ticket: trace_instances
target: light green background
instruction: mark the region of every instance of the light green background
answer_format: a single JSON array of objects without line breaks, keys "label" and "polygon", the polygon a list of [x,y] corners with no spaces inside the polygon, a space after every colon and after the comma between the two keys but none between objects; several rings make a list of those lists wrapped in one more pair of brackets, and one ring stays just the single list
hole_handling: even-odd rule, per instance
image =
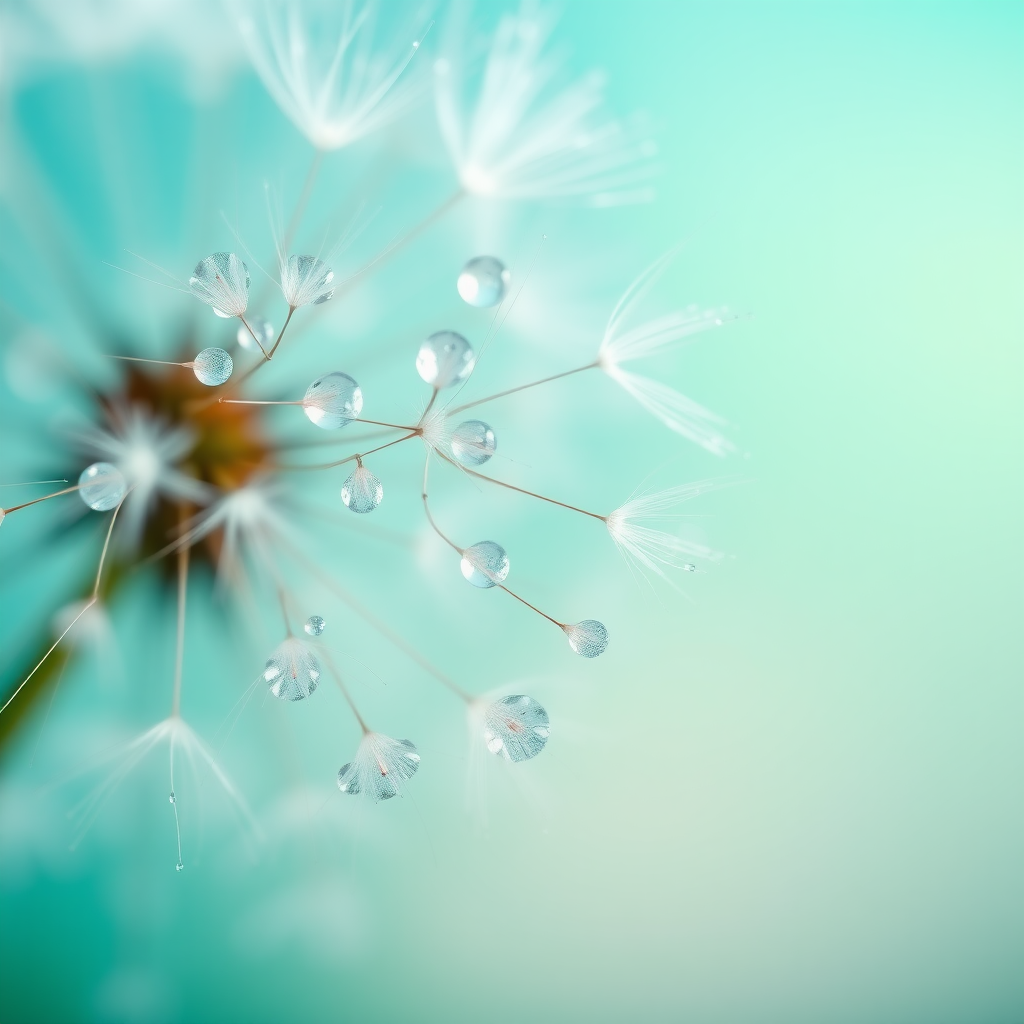
[{"label": "light green background", "polygon": [[[187,1021],[690,1021],[713,1024],[1018,1022],[1024,1013],[1021,445],[1022,13],[1020,4],[605,4],[569,5],[558,29],[578,68],[607,67],[613,108],[650,110],[666,167],[654,207],[599,212],[465,208],[427,235],[332,320],[368,393],[407,373],[409,338],[468,314],[438,289],[439,271],[495,238],[529,255],[541,230],[549,233],[529,294],[568,304],[545,331],[512,317],[480,389],[564,368],[592,349],[617,294],[648,261],[683,238],[676,276],[683,301],[726,302],[753,317],[698,341],[659,372],[729,420],[742,454],[726,466],[678,440],[599,379],[497,410],[492,418],[517,479],[585,504],[613,507],[656,466],[660,483],[731,471],[748,481],[693,508],[710,542],[736,556],[673,591],[639,589],[599,533],[488,493],[439,496],[447,523],[507,538],[521,586],[549,606],[604,618],[614,639],[606,657],[587,665],[499,594],[469,594],[431,545],[410,552],[354,530],[323,543],[348,583],[472,689],[528,687],[552,712],[553,736],[545,754],[513,776],[489,762],[486,816],[464,812],[466,752],[458,706],[339,611],[331,619],[390,684],[360,683],[381,728],[419,741],[425,760],[406,801],[354,811],[330,796],[331,777],[357,738],[333,693],[316,710],[252,705],[223,751],[272,836],[254,864],[213,797],[206,835],[185,831],[191,866],[175,876],[160,760],[121,789],[76,854],[68,857],[64,791],[39,787],[81,759],[75,716],[95,705],[93,675],[68,676],[33,766],[36,727],[4,765],[8,834],[0,919],[0,1018],[11,1021],[169,1018]],[[200,176],[209,212],[238,203],[243,231],[263,245],[262,176],[295,196],[309,149],[247,77],[196,115],[161,74],[137,62],[84,76],[93,92],[66,98],[78,72],[49,72],[14,98],[12,122],[108,303],[145,319],[152,291],[101,266],[123,245],[183,264],[230,240],[160,154],[224,172]],[[184,708],[210,736],[265,656],[222,626],[196,580]],[[140,582],[113,618],[123,632],[127,683],[96,697],[142,728],[161,714],[169,678],[130,667],[171,647],[172,618],[151,586]],[[383,225],[408,223],[445,195],[447,170],[439,159],[375,184]],[[53,562],[4,580],[0,601],[18,630],[64,598]],[[328,160],[311,219],[357,190],[373,165],[361,151]],[[396,455],[380,474],[395,502],[382,530],[416,523],[416,456]],[[281,372],[297,383],[322,370],[328,327]],[[312,787],[289,819],[272,801],[301,777]],[[394,415],[423,398],[411,381],[378,400]],[[29,437],[28,420],[4,415],[4,447]],[[108,136],[67,115],[95,101]],[[28,317],[46,317],[25,293],[4,296]],[[118,183],[107,137],[128,154]],[[408,134],[430,139],[428,107]]]}]

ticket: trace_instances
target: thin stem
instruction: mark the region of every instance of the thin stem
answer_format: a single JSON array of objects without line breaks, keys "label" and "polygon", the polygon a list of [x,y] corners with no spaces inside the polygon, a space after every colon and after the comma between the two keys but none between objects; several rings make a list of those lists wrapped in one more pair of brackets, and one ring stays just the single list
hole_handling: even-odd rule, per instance
[{"label": "thin stem", "polygon": [[317,150],[305,178],[298,202],[282,239],[282,251],[287,252],[309,200],[324,155],[322,150]]},{"label": "thin stem", "polygon": [[[176,719],[180,713],[180,702],[183,668],[187,582],[190,554],[190,546],[184,545],[178,549],[177,561],[178,573],[178,597],[177,620],[176,655],[171,717]],[[183,508],[179,519],[183,522],[185,517]]]},{"label": "thin stem", "polygon": [[[40,502],[48,500],[55,497],[74,492],[80,489],[82,485],[75,485],[61,490],[18,505],[3,509],[4,515],[7,515]],[[89,482],[91,483],[97,482],[103,478],[96,478],[97,479]]]},{"label": "thin stem", "polygon": [[218,404],[231,404],[260,405],[264,406],[277,405],[300,406],[305,405],[305,400],[236,400],[224,398],[218,398]]},{"label": "thin stem", "polygon": [[131,490],[130,488],[115,508],[107,531],[98,566],[97,573],[92,596],[94,601],[97,599],[103,570],[105,561],[108,551],[113,529],[118,515]]},{"label": "thin stem", "polygon": [[290,625],[287,608],[285,591],[282,585],[278,582],[276,590],[281,609],[287,635],[290,637],[294,635]]},{"label": "thin stem", "polygon": [[371,732],[355,704],[348,689],[344,683],[340,674],[337,669],[333,659],[325,648],[321,648],[324,657],[345,699],[357,720],[364,734],[367,734]]},{"label": "thin stem", "polygon": [[435,403],[439,393],[439,389],[435,387],[428,403],[420,417],[419,424],[422,425],[427,415]]},{"label": "thin stem", "polygon": [[186,367],[193,365],[187,362],[169,361],[147,358],[116,355],[108,355],[109,358],[125,361],[131,361],[149,363],[153,364]]},{"label": "thin stem", "polygon": [[175,733],[172,729],[170,736],[170,801],[174,813],[177,843],[178,860],[175,868],[180,871],[183,867],[180,826],[174,782],[174,763],[175,741]]},{"label": "thin stem", "polygon": [[557,626],[561,629],[565,630],[566,624],[560,622],[551,616],[545,613],[535,606],[514,592],[504,585],[499,583],[498,587],[532,610]]},{"label": "thin stem", "polygon": [[597,367],[601,364],[597,361],[529,383],[512,388],[462,405],[448,411],[448,415],[454,415],[465,410],[518,392]]},{"label": "thin stem", "polygon": [[13,487],[58,483],[66,483],[68,482],[66,478],[60,478],[58,479],[42,480],[0,484],[0,488],[7,487]]},{"label": "thin stem", "polygon": [[256,343],[263,355],[265,359],[269,358],[267,353],[260,339],[255,333],[243,314],[239,314],[239,318],[248,331],[251,336]]},{"label": "thin stem", "polygon": [[417,426],[403,425],[395,424],[383,421],[379,421],[371,420],[360,417],[356,422],[408,431],[419,432]]},{"label": "thin stem", "polygon": [[295,465],[279,465],[275,468],[283,470],[320,470],[333,468],[354,461],[358,461],[370,455],[415,437],[420,436],[417,430],[402,437],[361,453],[354,454],[343,459],[328,463],[301,466]]},{"label": "thin stem", "polygon": [[456,462],[441,452],[437,452],[442,459],[471,476],[505,488],[599,520],[603,522],[607,522],[607,517],[557,500],[493,478],[468,468]]},{"label": "thin stem", "polygon": [[464,554],[463,550],[448,537],[437,525],[430,511],[428,501],[428,474],[430,461],[429,453],[425,462],[421,495],[425,513],[429,523],[434,531],[439,537],[461,556]]},{"label": "thin stem", "polygon": [[290,306],[288,314],[275,342],[270,351],[266,357],[268,361],[272,359],[281,341],[295,311],[295,307]]}]

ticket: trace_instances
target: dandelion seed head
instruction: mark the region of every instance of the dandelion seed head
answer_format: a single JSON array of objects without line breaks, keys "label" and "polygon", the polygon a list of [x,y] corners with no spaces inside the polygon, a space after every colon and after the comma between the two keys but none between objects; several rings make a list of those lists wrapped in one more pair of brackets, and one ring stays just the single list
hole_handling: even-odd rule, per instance
[{"label": "dandelion seed head", "polygon": [[353,512],[363,514],[373,511],[380,505],[383,497],[383,488],[380,480],[361,463],[345,481],[341,488],[341,498],[346,507]]},{"label": "dandelion seed head", "polygon": [[488,705],[483,712],[483,736],[489,752],[502,756],[508,762],[518,763],[534,757],[542,751],[550,736],[549,717],[545,709],[534,699],[526,695],[508,695]]},{"label": "dandelion seed head", "polygon": [[82,471],[78,479],[80,497],[87,506],[96,511],[109,511],[116,507],[124,497],[127,487],[124,477],[115,466],[107,462],[98,462],[92,464]]},{"label": "dandelion seed head", "polygon": [[363,401],[362,391],[354,379],[347,374],[335,371],[321,376],[310,384],[303,400],[304,412],[311,422],[323,429],[339,429],[358,417],[362,409]]},{"label": "dandelion seed head", "polygon": [[607,648],[609,640],[608,632],[605,626],[597,620],[590,619],[571,625],[567,625],[562,627],[568,639],[571,648],[577,655],[587,658],[594,658],[600,656]]},{"label": "dandelion seed head", "polygon": [[223,318],[241,316],[247,308],[250,277],[246,264],[233,253],[217,252],[203,259],[197,264],[189,281],[189,288],[195,297],[212,307],[215,314]]},{"label": "dandelion seed head", "polygon": [[427,383],[438,389],[448,388],[460,383],[470,375],[475,365],[475,353],[467,340],[461,335],[453,331],[441,331],[433,334],[422,343],[417,354],[416,367],[419,376]]},{"label": "dandelion seed head", "polygon": [[463,577],[474,586],[483,589],[490,588],[504,582],[508,575],[510,566],[508,557],[504,547],[490,540],[476,543],[463,551],[460,566]]},{"label": "dandelion seed head", "polygon": [[408,740],[397,740],[379,733],[367,732],[363,736],[354,759],[337,771],[337,783],[340,791],[350,795],[365,794],[378,802],[398,795],[402,784],[412,778],[418,769],[421,759],[414,744]]},{"label": "dandelion seed head", "polygon": [[207,386],[215,386],[225,383],[231,376],[233,369],[233,362],[231,357],[223,348],[211,347],[203,350],[194,358],[192,369],[198,381]]},{"label": "dandelion seed head", "polygon": [[273,695],[281,700],[296,701],[303,700],[315,691],[319,682],[321,671],[318,660],[311,650],[299,638],[289,637],[276,648],[267,661],[263,677]]},{"label": "dandelion seed head", "polygon": [[468,420],[460,424],[450,435],[450,444],[453,455],[462,464],[468,466],[478,466],[487,462],[496,451],[496,439],[492,428],[481,420]]},{"label": "dandelion seed head", "polygon": [[457,289],[460,296],[467,304],[479,308],[493,307],[501,302],[505,296],[511,277],[510,272],[499,259],[491,256],[478,256],[468,261],[463,268],[457,280]]},{"label": "dandelion seed head", "polygon": [[334,294],[334,272],[325,262],[316,257],[307,255],[291,255],[283,264],[281,270],[281,289],[290,308],[298,308],[309,304],[318,305],[330,300]]}]

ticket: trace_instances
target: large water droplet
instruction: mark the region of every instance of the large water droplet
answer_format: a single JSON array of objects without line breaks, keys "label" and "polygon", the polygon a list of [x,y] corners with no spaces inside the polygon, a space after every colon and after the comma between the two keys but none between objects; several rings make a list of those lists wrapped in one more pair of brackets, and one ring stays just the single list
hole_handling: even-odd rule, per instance
[{"label": "large water droplet", "polygon": [[189,281],[190,290],[199,299],[212,307],[217,315],[225,318],[239,316],[246,310],[250,278],[246,264],[233,253],[219,252],[206,257],[197,264]]},{"label": "large water droplet", "polygon": [[275,330],[271,323],[262,317],[255,316],[246,319],[253,333],[243,324],[237,331],[236,338],[240,347],[249,351],[259,351],[259,347],[254,339],[253,335],[257,337],[264,350],[269,350],[273,343],[275,336]]},{"label": "large water droplet", "polygon": [[83,470],[79,478],[79,494],[84,503],[92,509],[98,511],[107,511],[116,507],[123,499],[127,489],[123,475],[115,466],[107,462],[97,462]]},{"label": "large water droplet", "polygon": [[316,690],[321,672],[317,659],[304,643],[296,638],[290,637],[278,646],[267,661],[263,676],[274,696],[282,700],[297,701],[306,698]]},{"label": "large water droplet", "polygon": [[400,784],[412,777],[419,768],[420,757],[414,744],[408,740],[399,740],[377,733],[367,733],[361,741],[355,759],[338,770],[337,783],[341,792],[351,795],[365,793],[378,801],[392,798],[398,794]]},{"label": "large water droplet", "polygon": [[363,405],[363,396],[360,388],[354,379],[342,372],[331,372],[315,380],[308,388],[303,401],[304,412],[311,422],[323,429],[338,429],[359,416]]},{"label": "large water droplet", "polygon": [[416,361],[417,372],[425,382],[439,389],[450,387],[466,379],[472,371],[475,364],[475,355],[468,341],[460,334],[450,331],[441,331],[430,336],[421,344]]},{"label": "large water droplet", "polygon": [[509,571],[509,560],[504,548],[492,541],[482,541],[464,550],[460,565],[464,578],[473,585],[480,588],[489,588],[505,581]]},{"label": "large water droplet", "polygon": [[457,280],[457,288],[462,299],[470,305],[478,308],[491,307],[500,303],[505,296],[511,275],[502,262],[492,256],[480,256],[469,260],[465,265]]},{"label": "large water droplet", "polygon": [[192,369],[197,379],[203,384],[209,386],[215,386],[225,383],[230,377],[233,370],[233,362],[231,356],[223,348],[211,347],[203,350],[194,358]]},{"label": "large water droplet", "polygon": [[295,308],[308,304],[320,304],[332,298],[335,289],[331,286],[335,272],[325,263],[316,257],[307,255],[300,256],[291,255],[282,269],[281,285],[284,296],[290,307]]},{"label": "large water droplet", "polygon": [[345,505],[352,511],[358,513],[367,513],[372,511],[380,505],[383,495],[383,488],[379,479],[363,465],[359,465],[355,470],[344,482],[341,488],[341,497]]},{"label": "large water droplet", "polygon": [[572,650],[578,655],[588,658],[595,658],[602,654],[607,648],[609,639],[606,627],[600,622],[596,620],[584,620],[575,624],[562,627],[568,638]]},{"label": "large water droplet", "polygon": [[548,713],[538,702],[526,695],[509,695],[489,705],[484,712],[484,738],[489,750],[512,762],[520,762],[536,756],[544,747],[550,734]]},{"label": "large water droplet", "polygon": [[313,615],[309,617],[304,625],[304,629],[306,633],[312,636],[321,636],[325,630],[326,625],[325,620],[321,615]]},{"label": "large water droplet", "polygon": [[468,466],[479,466],[488,461],[496,450],[496,439],[492,428],[483,421],[469,420],[460,424],[451,434],[451,445],[454,456],[462,464]]}]

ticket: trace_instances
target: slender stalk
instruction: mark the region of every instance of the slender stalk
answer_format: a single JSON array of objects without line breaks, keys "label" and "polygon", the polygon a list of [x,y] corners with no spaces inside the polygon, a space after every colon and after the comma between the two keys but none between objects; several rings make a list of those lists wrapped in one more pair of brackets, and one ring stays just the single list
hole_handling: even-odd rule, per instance
[{"label": "slender stalk", "polygon": [[305,178],[298,202],[282,239],[282,248],[286,253],[289,248],[311,195],[324,155],[323,151],[317,150]]},{"label": "slender stalk", "polygon": [[283,470],[296,470],[301,471],[330,469],[354,461],[358,461],[370,455],[415,437],[419,436],[419,431],[414,431],[402,437],[361,453],[357,453],[337,461],[326,463],[300,466],[296,465],[279,465],[275,468]]},{"label": "slender stalk", "polygon": [[219,398],[217,404],[230,404],[261,405],[266,406],[275,405],[300,406],[305,405],[305,400],[239,400],[235,399]]},{"label": "slender stalk", "polygon": [[[185,633],[185,621],[188,573],[190,554],[190,546],[184,545],[179,548],[177,557],[178,579],[178,593],[176,655],[171,717],[176,719],[180,714],[180,703],[183,667],[183,660]],[[179,517],[181,522],[185,520],[184,509]]]},{"label": "slender stalk", "polygon": [[135,357],[116,355],[110,355],[109,358],[125,361],[131,361],[162,365],[176,366],[181,367],[188,367],[193,364],[186,362],[170,361],[139,357]]},{"label": "slender stalk", "polygon": [[420,426],[425,420],[427,415],[435,403],[439,393],[439,389],[435,387],[428,402],[428,403],[420,417],[419,424]]},{"label": "slender stalk", "polygon": [[421,495],[425,513],[429,523],[436,534],[446,543],[462,557],[464,551],[447,536],[437,525],[430,511],[428,501],[428,474],[430,461],[429,453],[425,462]]},{"label": "slender stalk", "polygon": [[467,409],[525,390],[600,366],[598,360],[594,362],[529,383],[512,388],[462,405],[448,411],[448,415],[454,415]]},{"label": "slender stalk", "polygon": [[265,360],[269,358],[269,357],[260,339],[255,333],[243,314],[239,314],[239,318],[248,331],[251,336],[256,343],[263,355]]},{"label": "slender stalk", "polygon": [[290,307],[288,314],[275,342],[270,351],[266,356],[267,361],[272,359],[283,337],[293,315],[296,307]]},{"label": "slender stalk", "polygon": [[556,619],[542,611],[534,605],[517,594],[504,585],[499,583],[498,587],[532,610],[557,626],[561,629],[565,630],[566,624],[560,622]]},{"label": "slender stalk", "polygon": [[286,595],[282,585],[278,582],[276,590],[281,609],[286,631],[288,638],[294,635],[290,625],[287,608]]},{"label": "slender stalk", "polygon": [[40,502],[48,500],[55,497],[74,492],[79,490],[82,485],[75,485],[61,490],[18,505],[3,509],[4,515],[7,515]]},{"label": "slender stalk", "polygon": [[55,479],[31,481],[27,481],[12,483],[6,483],[0,484],[0,488],[24,486],[59,483],[66,483],[68,482],[66,478],[58,478],[60,479]]},{"label": "slender stalk", "polygon": [[372,731],[368,726],[357,708],[351,695],[335,665],[333,659],[325,649],[321,648],[322,653],[345,699],[357,720],[364,734],[368,734]]}]

